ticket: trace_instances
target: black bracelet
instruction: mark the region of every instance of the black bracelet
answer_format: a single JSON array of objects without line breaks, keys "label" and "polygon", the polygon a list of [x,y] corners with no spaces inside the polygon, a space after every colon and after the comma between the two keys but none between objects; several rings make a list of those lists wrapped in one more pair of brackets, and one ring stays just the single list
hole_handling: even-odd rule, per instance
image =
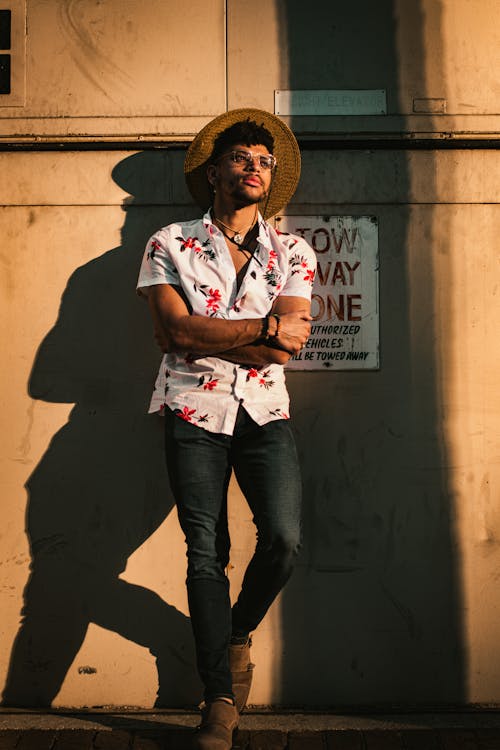
[{"label": "black bracelet", "polygon": [[281,319],[279,315],[277,314],[273,314],[273,316],[276,320],[276,330],[274,334],[273,333],[273,338],[277,338],[279,336],[280,330],[280,321]]},{"label": "black bracelet", "polygon": [[262,325],[259,337],[257,338],[267,340],[269,337],[269,316],[265,316],[262,320]]}]

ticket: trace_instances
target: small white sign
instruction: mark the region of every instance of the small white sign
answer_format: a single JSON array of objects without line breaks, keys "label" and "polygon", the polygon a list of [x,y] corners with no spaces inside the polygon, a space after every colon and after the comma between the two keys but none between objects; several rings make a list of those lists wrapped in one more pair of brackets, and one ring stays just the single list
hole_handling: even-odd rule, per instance
[{"label": "small white sign", "polygon": [[275,90],[275,113],[282,116],[363,115],[380,115],[387,114],[386,91],[382,89],[375,90]]},{"label": "small white sign", "polygon": [[286,369],[297,370],[342,370],[379,369],[378,256],[378,222],[375,216],[287,216],[275,217],[277,231],[302,236],[315,251],[318,263],[312,294],[311,313],[312,317],[311,334],[303,350],[289,361]]}]

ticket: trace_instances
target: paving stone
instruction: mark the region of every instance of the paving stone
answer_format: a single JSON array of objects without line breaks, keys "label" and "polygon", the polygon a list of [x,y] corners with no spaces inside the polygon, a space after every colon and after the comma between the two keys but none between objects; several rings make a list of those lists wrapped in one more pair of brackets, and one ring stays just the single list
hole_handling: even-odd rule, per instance
[{"label": "paving stone", "polygon": [[439,735],[441,742],[442,750],[478,750],[478,744],[474,730],[449,729],[451,730],[440,730]]},{"label": "paving stone", "polygon": [[363,734],[359,731],[351,730],[338,730],[336,731],[330,731],[326,733],[326,742],[327,750],[364,750]]},{"label": "paving stone", "polygon": [[164,746],[166,750],[189,750],[191,745],[192,739],[194,733],[192,729],[170,729],[165,734],[166,741]]},{"label": "paving stone", "polygon": [[19,741],[16,746],[16,750],[51,750],[56,738],[56,732],[52,731],[38,730],[31,730],[22,733]]},{"label": "paving stone", "polygon": [[21,733],[19,731],[11,730],[0,731],[0,750],[13,750],[18,742]]},{"label": "paving stone", "polygon": [[132,750],[164,750],[165,744],[161,737],[147,737],[140,735],[142,736],[135,736],[133,740],[132,746]]},{"label": "paving stone", "polygon": [[128,732],[116,729],[111,730],[113,731],[99,731],[96,735],[94,741],[94,746],[95,750],[131,750],[133,738],[132,735]]},{"label": "paving stone", "polygon": [[477,750],[500,750],[500,729],[480,729],[475,731],[477,743]]},{"label": "paving stone", "polygon": [[438,734],[432,730],[406,730],[401,732],[401,739],[403,750],[442,750],[442,746]]},{"label": "paving stone", "polygon": [[375,731],[367,731],[363,732],[365,744],[365,750],[404,750],[400,733],[395,731],[385,731],[377,730]]},{"label": "paving stone", "polygon": [[253,731],[250,735],[250,740],[248,746],[249,750],[284,750],[287,746],[287,733],[277,730],[262,730],[260,731]]},{"label": "paving stone", "polygon": [[247,730],[242,730],[238,729],[233,736],[233,745],[232,750],[248,750],[250,741],[250,732]]},{"label": "paving stone", "polygon": [[93,740],[96,734],[94,731],[84,730],[61,730],[57,732],[55,740],[52,750],[94,750]]},{"label": "paving stone", "polygon": [[322,732],[291,732],[288,736],[288,744],[287,746],[288,750],[325,750],[325,739]]}]

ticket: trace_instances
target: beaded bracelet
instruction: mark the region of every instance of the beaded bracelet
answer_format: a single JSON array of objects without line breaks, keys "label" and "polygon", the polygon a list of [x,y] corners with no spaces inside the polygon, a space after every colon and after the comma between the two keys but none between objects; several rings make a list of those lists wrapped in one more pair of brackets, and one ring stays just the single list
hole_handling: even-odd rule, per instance
[{"label": "beaded bracelet", "polygon": [[279,337],[280,329],[280,316],[277,314],[273,314],[273,316],[276,320],[276,330],[273,336],[273,338],[277,338]]}]

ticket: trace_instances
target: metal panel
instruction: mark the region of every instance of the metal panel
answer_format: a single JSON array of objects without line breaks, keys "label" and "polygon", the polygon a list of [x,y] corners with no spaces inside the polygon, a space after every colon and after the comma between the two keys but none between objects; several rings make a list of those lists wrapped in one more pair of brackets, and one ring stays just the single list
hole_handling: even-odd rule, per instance
[{"label": "metal panel", "polygon": [[5,4],[0,21],[2,28],[2,38],[0,42],[0,48],[2,52],[0,66],[0,74],[1,78],[0,87],[0,118],[4,118],[6,110],[2,108],[13,107],[13,114],[19,113],[19,107],[23,107],[25,103],[26,71],[26,0],[9,0]]},{"label": "metal panel", "polygon": [[346,89],[330,90],[308,90],[275,91],[275,114],[290,116],[325,115],[333,116],[346,115],[379,115],[387,113],[386,94],[385,90],[350,90]]},{"label": "metal panel", "polygon": [[[224,0],[190,0],[189,9],[181,12],[176,0],[157,0],[141,4],[134,0],[113,0],[103,3],[98,0],[58,0],[51,2],[28,0],[28,57],[29,65],[27,98],[22,118],[41,118],[46,133],[62,133],[59,118],[88,118],[77,123],[74,132],[81,134],[102,132],[102,118],[114,118],[115,128],[120,132],[125,121],[128,125],[128,132],[142,134],[149,132],[148,123],[149,118],[182,118],[214,115],[225,109],[225,29]],[[32,133],[33,124],[26,121],[11,122],[10,133]],[[4,108],[2,118],[19,117],[19,111]]]},{"label": "metal panel", "polygon": [[7,95],[11,93],[11,58],[10,54],[0,54],[0,95]]},{"label": "metal panel", "polygon": [[[257,0],[251,4],[236,2],[229,4],[228,27],[229,74],[228,93],[230,106],[243,106],[247,103],[267,109],[272,108],[272,91],[339,89],[385,89],[387,93],[387,117],[318,117],[297,111],[291,124],[298,133],[319,133],[363,131],[466,132],[500,132],[497,71],[500,67],[500,25],[497,0],[442,0],[398,0],[376,3],[365,0],[355,3],[334,4],[327,0],[319,0],[312,6],[298,0]],[[259,20],[258,55],[255,36],[247,32]]]},{"label": "metal panel", "polygon": [[12,13],[10,9],[2,9],[0,12],[0,50],[11,50],[11,17]]}]

